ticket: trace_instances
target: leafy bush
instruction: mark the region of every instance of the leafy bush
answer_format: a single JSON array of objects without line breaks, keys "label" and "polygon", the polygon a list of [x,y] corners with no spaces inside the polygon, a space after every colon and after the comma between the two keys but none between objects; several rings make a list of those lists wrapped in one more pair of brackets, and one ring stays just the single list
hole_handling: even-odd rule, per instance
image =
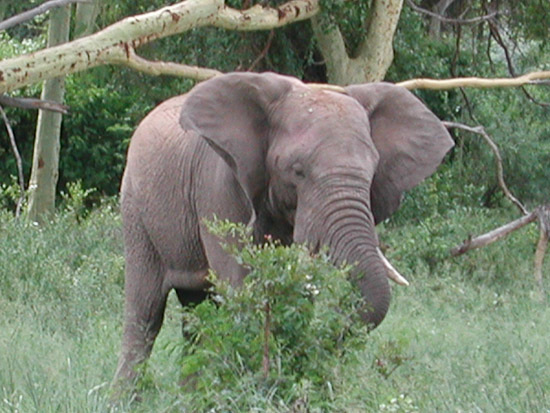
[{"label": "leafy bush", "polygon": [[255,245],[247,231],[242,226],[224,222],[209,226],[218,235],[232,234],[240,240],[242,247],[228,247],[236,256],[238,261],[251,270],[242,287],[235,289],[212,275],[212,299],[184,312],[184,333],[190,340],[185,342],[182,372],[184,377],[194,389],[197,410],[228,408],[233,411],[244,411],[257,406],[259,396],[266,403],[282,407],[306,403],[308,407],[321,407],[330,403],[330,395],[325,391],[331,384],[333,372],[342,359],[364,344],[366,337],[366,327],[359,319],[358,310],[364,303],[347,278],[348,270],[335,268],[324,254],[313,258],[304,246],[285,247],[269,241],[262,245]]}]

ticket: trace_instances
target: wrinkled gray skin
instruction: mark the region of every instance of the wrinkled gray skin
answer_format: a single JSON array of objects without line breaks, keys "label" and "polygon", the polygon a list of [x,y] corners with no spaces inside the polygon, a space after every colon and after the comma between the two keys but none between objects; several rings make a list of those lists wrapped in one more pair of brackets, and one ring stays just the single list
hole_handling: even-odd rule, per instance
[{"label": "wrinkled gray skin", "polygon": [[174,288],[182,305],[205,298],[206,276],[209,267],[234,285],[239,285],[247,273],[220,246],[219,241],[205,229],[201,220],[214,217],[250,224],[258,241],[268,234],[286,244],[293,242],[307,243],[313,251],[324,245],[335,263],[356,263],[353,276],[369,308],[361,316],[374,327],[384,319],[390,300],[390,289],[383,264],[376,250],[378,243],[374,225],[391,215],[398,207],[403,191],[412,188],[434,171],[453,143],[440,121],[413,95],[403,88],[383,83],[349,86],[347,95],[311,89],[296,79],[274,74],[232,73],[201,83],[190,92],[162,103],[141,122],[131,141],[121,191],[126,261],[125,302],[125,322],[122,350],[116,375],[119,379],[135,378],[134,367],[148,357],[162,323],[167,295]]}]

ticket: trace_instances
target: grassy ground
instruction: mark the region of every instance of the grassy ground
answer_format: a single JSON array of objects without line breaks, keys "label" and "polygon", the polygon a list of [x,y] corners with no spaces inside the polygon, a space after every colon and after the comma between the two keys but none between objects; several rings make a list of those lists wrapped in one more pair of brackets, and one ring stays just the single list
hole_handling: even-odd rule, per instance
[{"label": "grassy ground", "polygon": [[[371,334],[365,349],[334,369],[334,378],[325,386],[332,402],[324,407],[326,411],[439,412],[550,412],[550,334],[550,310],[547,299],[541,303],[533,298],[532,263],[537,234],[536,227],[522,230],[504,241],[455,259],[442,259],[447,248],[472,233],[478,233],[510,218],[504,211],[465,210],[460,213],[436,214],[423,222],[380,228],[381,239],[390,246],[386,254],[412,284],[407,288],[394,288],[392,307],[384,323]],[[0,412],[109,412],[109,384],[114,372],[120,342],[123,295],[123,260],[119,218],[115,207],[106,206],[93,212],[79,223],[70,211],[59,216],[50,224],[41,229],[13,219],[7,214],[0,215]],[[192,392],[183,392],[179,385],[178,344],[181,339],[180,309],[172,296],[166,320],[149,365],[141,403],[118,407],[116,411],[158,412],[195,411]],[[265,394],[239,393],[234,397],[251,397],[250,406],[258,406],[258,411],[287,411],[290,407],[271,402]],[[547,262],[543,274],[550,274]]]}]

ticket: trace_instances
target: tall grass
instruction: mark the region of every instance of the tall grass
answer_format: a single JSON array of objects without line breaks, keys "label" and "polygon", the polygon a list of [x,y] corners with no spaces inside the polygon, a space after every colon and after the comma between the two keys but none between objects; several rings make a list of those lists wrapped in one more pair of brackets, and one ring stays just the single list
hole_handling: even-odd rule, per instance
[{"label": "tall grass", "polygon": [[[301,398],[284,404],[271,397],[276,388],[258,393],[258,386],[241,383],[239,389],[225,388],[227,401],[247,396],[251,411],[304,411],[443,412],[550,412],[550,312],[547,299],[542,303],[533,299],[532,261],[537,232],[535,227],[527,228],[496,244],[454,259],[446,258],[447,248],[472,233],[478,233],[508,219],[511,214],[505,210],[466,209],[458,212],[435,213],[419,222],[401,219],[399,227],[389,223],[379,229],[383,243],[388,245],[387,255],[412,284],[406,288],[394,288],[394,297],[387,319],[368,337],[365,347],[334,365],[332,378],[324,386],[329,401],[316,405],[317,398],[306,378],[295,384],[295,391]],[[72,211],[61,213],[50,223],[40,228],[14,219],[7,213],[0,214],[0,412],[9,412],[202,411],[192,390],[180,388],[181,309],[171,296],[165,322],[148,366],[141,403],[111,407],[109,403],[109,385],[115,369],[121,335],[123,295],[123,258],[120,221],[116,207],[107,204],[78,220]],[[543,274],[550,274],[547,262]]]}]

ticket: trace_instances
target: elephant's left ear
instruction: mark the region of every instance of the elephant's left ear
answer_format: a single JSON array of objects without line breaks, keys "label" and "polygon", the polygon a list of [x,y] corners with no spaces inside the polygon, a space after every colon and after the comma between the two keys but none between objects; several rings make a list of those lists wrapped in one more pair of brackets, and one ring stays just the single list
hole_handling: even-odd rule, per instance
[{"label": "elephant's left ear", "polygon": [[357,100],[366,110],[370,121],[372,139],[379,153],[380,158],[371,188],[371,208],[377,223],[389,217],[399,206],[403,192],[412,188],[434,172],[447,152],[453,147],[454,143],[443,124],[421,101],[405,88],[387,83],[373,83],[361,85],[353,85],[346,88],[348,94]]}]

